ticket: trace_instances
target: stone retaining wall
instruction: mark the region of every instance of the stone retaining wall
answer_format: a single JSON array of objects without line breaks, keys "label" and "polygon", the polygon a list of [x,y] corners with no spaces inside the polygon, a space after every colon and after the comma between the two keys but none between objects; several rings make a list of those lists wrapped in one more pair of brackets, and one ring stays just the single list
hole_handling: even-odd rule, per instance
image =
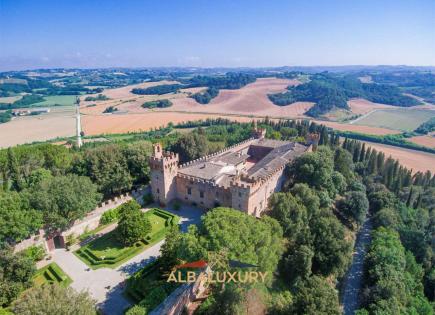
[{"label": "stone retaining wall", "polygon": [[[87,231],[93,230],[98,227],[101,216],[107,211],[117,207],[126,202],[135,199],[141,203],[143,195],[149,191],[149,185],[127,193],[120,195],[108,200],[104,201],[98,205],[98,207],[87,214],[85,218],[76,221],[71,228],[61,233],[61,236],[64,238],[69,235],[73,234],[77,237]],[[32,246],[42,246],[48,252],[50,252],[52,246],[48,246],[47,241],[47,236],[42,228],[38,233],[18,243],[14,247],[14,252],[18,252],[26,249]]]}]

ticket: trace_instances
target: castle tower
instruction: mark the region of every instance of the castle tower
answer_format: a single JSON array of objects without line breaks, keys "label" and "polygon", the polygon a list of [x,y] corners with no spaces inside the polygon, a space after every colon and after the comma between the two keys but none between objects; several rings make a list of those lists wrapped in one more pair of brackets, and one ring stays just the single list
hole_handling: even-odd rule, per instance
[{"label": "castle tower", "polygon": [[261,139],[265,138],[266,133],[266,129],[262,128],[258,128],[256,119],[255,121],[254,119],[254,127],[252,131],[252,134],[255,139]]},{"label": "castle tower", "polygon": [[155,201],[163,205],[166,205],[176,198],[176,185],[175,178],[178,172],[178,166],[179,158],[177,153],[163,151],[161,143],[153,144],[153,153],[150,158],[151,178],[151,190]]},{"label": "castle tower", "polygon": [[310,146],[311,150],[309,150],[315,152],[317,149],[320,137],[319,134],[315,133],[308,133],[306,136],[306,144]]}]

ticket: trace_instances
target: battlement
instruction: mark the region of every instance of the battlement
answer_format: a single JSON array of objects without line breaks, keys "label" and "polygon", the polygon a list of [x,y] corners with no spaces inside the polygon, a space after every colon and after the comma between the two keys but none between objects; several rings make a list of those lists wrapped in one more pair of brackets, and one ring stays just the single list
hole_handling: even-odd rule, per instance
[{"label": "battlement", "polygon": [[[287,141],[281,141],[264,138],[266,130],[255,128],[254,137],[228,147],[219,151],[182,164],[178,166],[178,154],[171,152],[163,151],[160,144],[154,144],[153,149],[153,154],[150,158],[152,192],[155,200],[163,204],[167,204],[175,199],[209,209],[217,206],[216,204],[235,208],[252,215],[259,216],[267,208],[267,200],[272,193],[281,189],[284,179],[283,174],[287,163],[308,150],[307,146]],[[314,141],[318,138],[314,134],[310,139]]]},{"label": "battlement", "polygon": [[185,168],[202,162],[208,161],[212,158],[216,157],[234,149],[240,146],[243,146],[254,140],[254,138],[250,138],[248,139],[228,147],[216,152],[202,157],[185,163],[180,165],[179,167],[181,168]]},{"label": "battlement", "polygon": [[320,135],[317,133],[308,133],[305,138],[306,142],[306,143],[308,146],[312,146],[313,151],[315,151],[316,150],[320,139]]}]

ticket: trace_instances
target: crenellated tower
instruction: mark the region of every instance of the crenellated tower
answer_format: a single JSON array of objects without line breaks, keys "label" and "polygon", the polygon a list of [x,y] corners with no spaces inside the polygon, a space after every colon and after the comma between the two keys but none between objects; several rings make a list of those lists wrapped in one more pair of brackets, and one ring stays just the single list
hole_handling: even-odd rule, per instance
[{"label": "crenellated tower", "polygon": [[176,185],[175,178],[178,172],[179,157],[178,154],[171,152],[163,151],[162,146],[159,142],[153,145],[153,153],[150,158],[151,180],[151,190],[155,201],[163,205],[166,205],[176,198]]},{"label": "crenellated tower", "polygon": [[258,121],[254,120],[254,124],[252,132],[252,136],[256,139],[261,139],[265,138],[266,134],[266,129],[262,128],[258,128],[257,122]]},{"label": "crenellated tower", "polygon": [[309,147],[308,151],[313,151],[314,153],[317,149],[320,137],[318,133],[308,133],[306,136],[306,143]]}]

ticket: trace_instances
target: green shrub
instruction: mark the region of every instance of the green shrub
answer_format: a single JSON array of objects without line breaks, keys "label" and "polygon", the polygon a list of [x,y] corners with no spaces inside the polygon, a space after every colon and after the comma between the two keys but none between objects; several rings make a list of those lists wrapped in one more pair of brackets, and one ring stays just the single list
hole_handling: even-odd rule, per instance
[{"label": "green shrub", "polygon": [[146,315],[148,313],[146,308],[142,306],[136,305],[135,305],[126,312],[125,315]]},{"label": "green shrub", "polygon": [[154,202],[154,199],[151,193],[148,193],[143,196],[143,205],[145,206],[150,204]]},{"label": "green shrub", "polygon": [[179,201],[175,201],[173,205],[174,210],[179,211],[181,209],[181,205]]},{"label": "green shrub", "polygon": [[35,262],[42,260],[45,257],[46,253],[42,246],[37,246],[33,245],[24,250],[24,255],[31,259]]},{"label": "green shrub", "polygon": [[167,293],[166,292],[162,286],[158,286],[150,290],[150,291],[146,296],[140,303],[140,305],[145,307],[148,309],[153,309],[159,305],[167,297]]},{"label": "green shrub", "polygon": [[118,208],[111,209],[103,213],[100,219],[99,225],[104,225],[117,221],[119,217],[119,211],[120,207],[116,207]]}]

